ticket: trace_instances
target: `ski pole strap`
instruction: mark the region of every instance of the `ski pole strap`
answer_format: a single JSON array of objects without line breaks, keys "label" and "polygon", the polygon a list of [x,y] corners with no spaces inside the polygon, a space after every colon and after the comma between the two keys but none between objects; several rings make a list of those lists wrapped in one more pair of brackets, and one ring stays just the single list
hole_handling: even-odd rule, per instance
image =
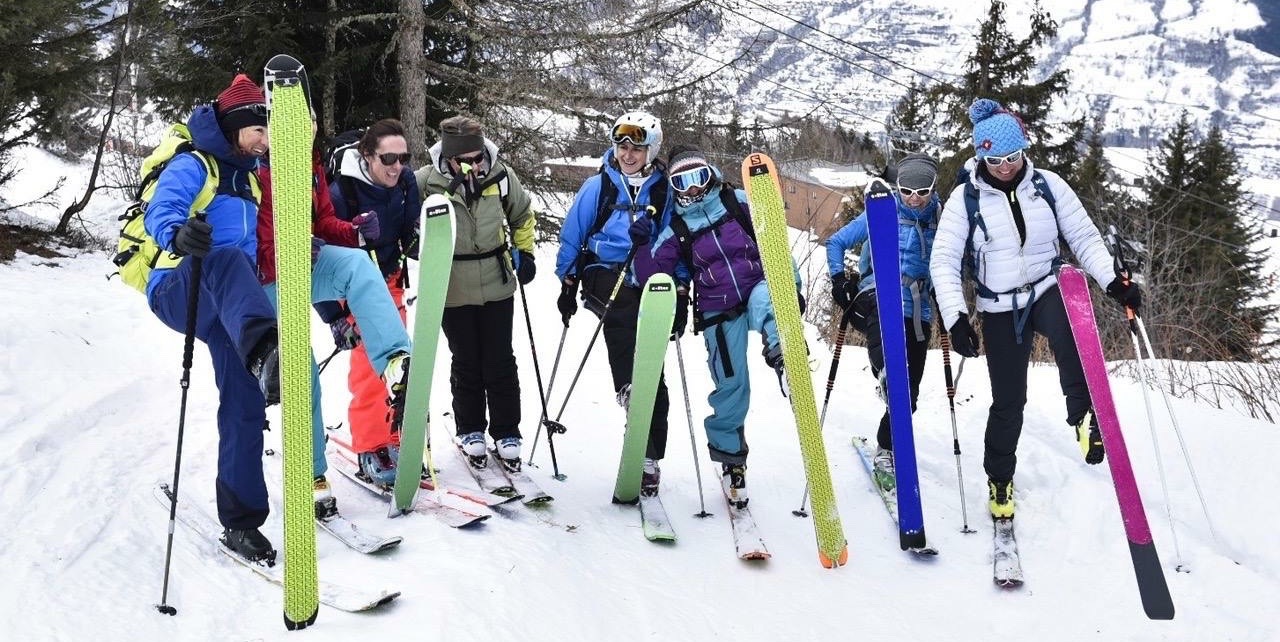
[{"label": "ski pole strap", "polygon": [[715,325],[715,334],[720,361],[722,373],[725,379],[732,378],[735,372],[732,365],[732,356],[729,352],[727,341],[723,328],[722,322],[728,319],[722,319]]}]

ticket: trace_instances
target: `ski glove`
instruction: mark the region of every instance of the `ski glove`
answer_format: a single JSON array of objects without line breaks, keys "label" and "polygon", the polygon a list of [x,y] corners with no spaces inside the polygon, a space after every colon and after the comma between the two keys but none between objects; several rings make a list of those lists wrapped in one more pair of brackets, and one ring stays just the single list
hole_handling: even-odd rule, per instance
[{"label": "ski glove", "polygon": [[949,331],[952,347],[956,353],[968,358],[976,358],[979,353],[980,342],[978,336],[971,326],[967,314],[962,313],[951,327]]},{"label": "ski glove", "polygon": [[1138,312],[1141,306],[1141,290],[1137,283],[1127,279],[1122,276],[1117,276],[1110,284],[1106,286],[1106,293],[1124,307],[1131,308],[1135,313]]},{"label": "ski glove", "polygon": [[575,276],[567,276],[562,283],[562,290],[557,301],[557,306],[562,316],[562,322],[567,327],[569,323],[569,319],[575,314],[578,308],[576,297],[578,282]]},{"label": "ski glove", "polygon": [[518,281],[521,285],[525,285],[532,281],[536,273],[536,266],[534,256],[527,251],[519,250],[513,253]]},{"label": "ski glove", "polygon": [[630,226],[628,232],[633,248],[642,246],[648,244],[651,239],[652,233],[652,223],[648,217],[643,216],[637,218]]},{"label": "ski glove", "polygon": [[335,342],[335,345],[338,350],[352,350],[359,344],[361,339],[355,327],[348,318],[344,317],[330,323],[330,329]]},{"label": "ski glove", "polygon": [[671,340],[675,340],[679,337],[683,335],[687,327],[688,319],[688,310],[690,303],[690,296],[686,293],[678,292],[676,301],[675,314],[672,330]]},{"label": "ski glove", "polygon": [[172,243],[176,254],[181,255],[190,255],[198,258],[202,258],[208,255],[212,248],[212,226],[204,220],[192,217],[179,227],[174,234]]},{"label": "ski glove", "polygon": [[843,272],[835,274],[831,278],[831,294],[833,302],[837,305],[842,313],[847,313],[851,305],[853,298],[857,292],[856,287],[856,282],[851,282]]},{"label": "ski glove", "polygon": [[359,245],[367,245],[378,240],[380,236],[380,222],[377,213],[373,211],[369,211],[354,217],[351,221],[352,226],[355,228],[361,241]]},{"label": "ski glove", "polygon": [[798,303],[799,311],[802,317],[805,313],[807,308],[807,302],[804,296],[801,292],[797,291]]},{"label": "ski glove", "polygon": [[870,329],[870,320],[878,315],[876,296],[876,290],[872,288],[857,293],[853,298],[848,314],[850,321],[850,325],[860,332],[866,333]]}]

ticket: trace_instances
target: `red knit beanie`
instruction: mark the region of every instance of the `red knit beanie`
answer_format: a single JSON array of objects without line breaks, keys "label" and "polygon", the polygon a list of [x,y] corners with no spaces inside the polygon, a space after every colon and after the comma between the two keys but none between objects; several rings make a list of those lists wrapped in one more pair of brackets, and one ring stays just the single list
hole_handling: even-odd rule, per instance
[{"label": "red knit beanie", "polygon": [[218,95],[215,105],[215,109],[221,129],[229,135],[242,128],[246,127],[267,125],[266,99],[263,91],[245,74],[237,74],[229,86]]}]

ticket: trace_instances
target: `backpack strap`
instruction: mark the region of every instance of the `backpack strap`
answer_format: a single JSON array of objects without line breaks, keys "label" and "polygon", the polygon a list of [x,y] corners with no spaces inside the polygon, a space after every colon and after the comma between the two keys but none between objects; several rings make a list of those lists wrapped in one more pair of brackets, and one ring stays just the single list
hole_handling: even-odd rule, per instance
[{"label": "backpack strap", "polygon": [[356,191],[355,178],[347,175],[339,174],[337,178],[337,182],[342,199],[347,208],[348,215],[354,217],[359,214],[358,208],[359,208]]}]

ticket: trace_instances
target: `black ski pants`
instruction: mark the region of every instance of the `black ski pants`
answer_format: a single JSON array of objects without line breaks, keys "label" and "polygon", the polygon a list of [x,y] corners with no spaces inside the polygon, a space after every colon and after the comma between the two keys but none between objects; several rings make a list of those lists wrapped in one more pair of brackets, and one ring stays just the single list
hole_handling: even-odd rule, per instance
[{"label": "black ski pants", "polygon": [[[615,392],[631,382],[641,289],[623,285],[604,318],[603,331]],[[664,376],[660,376],[651,423],[646,457],[653,459],[663,459],[667,440],[669,397]],[[619,276],[616,272],[602,268],[588,269],[582,281],[584,305],[599,317]]]},{"label": "black ski pants", "polygon": [[514,296],[480,305],[470,305],[444,308],[441,326],[452,353],[450,385],[453,399],[452,406],[458,435],[487,430],[494,440],[520,436],[519,425],[521,417],[519,380],[512,344]]},{"label": "black ski pants", "polygon": [[[929,342],[931,335],[931,325],[927,322],[921,322],[924,339],[918,339],[915,330],[915,319],[906,316],[904,320],[911,406],[912,413],[916,410],[920,386],[925,367]],[[874,304],[867,316],[866,337],[868,353],[873,377],[877,378],[884,367],[883,347],[878,314]],[[887,408],[880,421],[877,433],[877,444],[880,449],[892,450],[892,436],[890,415]]]},{"label": "black ski pants", "polygon": [[1087,386],[1059,289],[1055,286],[1035,300],[1022,329],[1020,344],[1015,330],[1015,312],[983,313],[982,331],[992,395],[985,435],[984,467],[990,480],[1001,482],[1012,480],[1016,465],[1016,450],[1023,422],[1023,412],[1027,399],[1027,370],[1035,332],[1045,336],[1053,353],[1058,369],[1061,389],[1066,399],[1068,425],[1079,423],[1091,406]]}]

